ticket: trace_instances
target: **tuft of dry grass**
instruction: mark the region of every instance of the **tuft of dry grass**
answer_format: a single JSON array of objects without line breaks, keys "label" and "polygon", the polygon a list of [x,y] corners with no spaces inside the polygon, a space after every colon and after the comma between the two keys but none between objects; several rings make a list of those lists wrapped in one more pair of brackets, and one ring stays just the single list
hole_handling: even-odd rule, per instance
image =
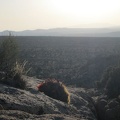
[{"label": "tuft of dry grass", "polygon": [[25,61],[22,63],[20,64],[17,60],[14,66],[9,72],[10,73],[6,73],[4,79],[1,80],[2,83],[9,85],[13,87],[19,88],[22,89],[26,89],[26,82],[23,78],[22,75],[26,75],[29,71],[31,69],[29,69],[26,71],[25,67],[27,63],[27,61]]},{"label": "tuft of dry grass", "polygon": [[22,74],[26,75],[30,70],[31,69],[25,70],[25,67],[27,63],[27,61],[25,61],[21,64],[17,61],[16,60],[15,66],[14,66],[12,71],[14,71],[14,75],[19,74],[20,75],[24,75]]}]

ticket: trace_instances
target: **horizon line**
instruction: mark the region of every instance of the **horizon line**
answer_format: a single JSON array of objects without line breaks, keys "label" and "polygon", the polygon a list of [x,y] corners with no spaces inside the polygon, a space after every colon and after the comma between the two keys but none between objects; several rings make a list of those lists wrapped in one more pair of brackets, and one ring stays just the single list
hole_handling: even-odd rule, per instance
[{"label": "horizon line", "polygon": [[7,29],[3,30],[0,30],[0,32],[6,32],[4,31],[9,32],[18,32],[29,31],[42,30],[47,30],[60,29],[109,29],[116,28],[120,28],[120,26],[111,26],[109,27],[62,27],[48,28],[41,28],[31,29],[17,30],[11,30]]}]

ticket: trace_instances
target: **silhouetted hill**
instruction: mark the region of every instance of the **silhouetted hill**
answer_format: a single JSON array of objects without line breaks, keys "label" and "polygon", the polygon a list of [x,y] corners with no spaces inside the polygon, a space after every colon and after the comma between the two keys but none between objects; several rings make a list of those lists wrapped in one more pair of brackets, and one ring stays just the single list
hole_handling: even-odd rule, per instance
[{"label": "silhouetted hill", "polygon": [[[91,37],[120,37],[120,30],[119,26],[118,28],[112,27],[114,28],[62,28],[46,29],[40,29],[32,30],[16,31],[10,31],[15,36],[76,36]],[[9,31],[7,30],[5,31],[0,32],[0,36],[5,36],[9,34]]]}]

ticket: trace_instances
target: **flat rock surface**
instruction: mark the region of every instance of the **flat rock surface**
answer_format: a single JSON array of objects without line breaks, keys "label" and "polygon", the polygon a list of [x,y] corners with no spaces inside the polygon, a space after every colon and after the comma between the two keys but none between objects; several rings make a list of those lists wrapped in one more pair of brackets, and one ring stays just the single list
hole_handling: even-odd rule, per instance
[{"label": "flat rock surface", "polygon": [[0,119],[5,120],[16,120],[25,119],[34,120],[32,119],[36,120],[40,119],[41,120],[83,120],[85,119],[80,119],[74,116],[71,116],[63,114],[51,114],[37,115],[30,114],[22,111],[10,110],[1,110],[0,113],[1,114]]}]

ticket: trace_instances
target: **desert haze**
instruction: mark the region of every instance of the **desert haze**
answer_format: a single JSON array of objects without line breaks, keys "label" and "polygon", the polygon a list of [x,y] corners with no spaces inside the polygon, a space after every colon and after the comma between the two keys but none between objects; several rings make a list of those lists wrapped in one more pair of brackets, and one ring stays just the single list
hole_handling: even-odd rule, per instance
[{"label": "desert haze", "polygon": [[9,35],[9,31],[12,35],[17,36],[72,36],[81,37],[79,36],[84,37],[120,37],[120,27],[113,27],[111,28],[61,28],[45,29],[41,29],[31,30],[17,31],[13,31],[7,30],[0,32],[0,36],[4,36]]}]

